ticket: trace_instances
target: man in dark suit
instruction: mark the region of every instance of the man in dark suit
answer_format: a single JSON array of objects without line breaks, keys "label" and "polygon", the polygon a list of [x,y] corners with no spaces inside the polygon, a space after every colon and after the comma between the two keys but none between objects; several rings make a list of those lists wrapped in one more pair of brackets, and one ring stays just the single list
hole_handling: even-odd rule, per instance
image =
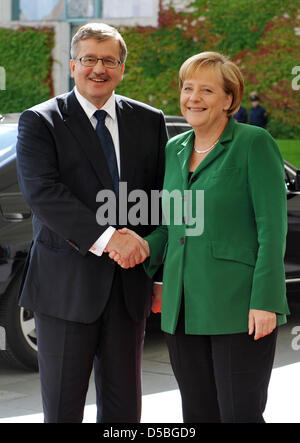
[{"label": "man in dark suit", "polygon": [[233,117],[237,122],[242,123],[247,123],[248,120],[247,111],[243,106],[240,106],[240,107],[236,113],[235,113]]},{"label": "man in dark suit", "polygon": [[250,111],[250,124],[256,126],[262,127],[265,128],[268,122],[268,116],[266,111],[260,104],[260,100],[258,96],[256,95],[251,95],[250,99],[251,101],[252,107]]},{"label": "man in dark suit", "polygon": [[[162,112],[144,104],[114,94],[114,89],[123,78],[126,55],[126,44],[115,28],[99,23],[82,26],[72,40],[70,65],[76,88],[71,92],[54,98],[25,111],[20,118],[17,151],[18,171],[21,190],[33,213],[34,239],[25,275],[20,300],[20,305],[34,311],[37,331],[39,363],[45,422],[82,422],[86,394],[93,363],[97,398],[97,422],[139,422],[141,413],[141,361],[145,322],[150,310],[153,281],[147,277],[141,265],[131,268],[145,259],[145,252],[140,242],[116,231],[125,224],[117,221],[113,227],[98,214],[99,204],[96,200],[100,190],[116,192],[114,207],[117,217],[120,204],[126,204],[129,212],[134,202],[125,202],[127,195],[118,197],[118,184],[126,183],[127,194],[136,189],[145,191],[150,200],[151,189],[161,189],[164,170],[164,149],[167,138],[165,123]],[[104,252],[117,251],[127,260],[128,269],[121,269]],[[131,226],[130,221],[126,224],[143,236],[151,231],[150,224]]]}]

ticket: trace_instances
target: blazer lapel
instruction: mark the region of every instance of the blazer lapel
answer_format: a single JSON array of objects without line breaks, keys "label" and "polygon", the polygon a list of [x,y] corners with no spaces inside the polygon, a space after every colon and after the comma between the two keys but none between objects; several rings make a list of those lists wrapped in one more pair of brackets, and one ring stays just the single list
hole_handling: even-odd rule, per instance
[{"label": "blazer lapel", "polygon": [[102,184],[103,184],[104,189],[110,189],[114,190],[113,182],[107,165],[106,159],[101,147],[99,139],[84,111],[77,100],[73,91],[67,97],[63,111],[65,124],[76,139],[90,162],[92,168]]},{"label": "blazer lapel", "polygon": [[227,149],[227,142],[232,140],[233,135],[234,123],[235,123],[233,118],[230,118],[222,134],[218,143],[215,147],[204,159],[200,164],[197,169],[196,168],[195,174],[197,174],[207,167],[218,157],[223,153],[223,151]]},{"label": "blazer lapel", "polygon": [[220,140],[217,145],[214,148],[204,159],[199,165],[195,171],[194,170],[194,175],[198,175],[201,171],[209,166],[225,149],[224,145],[223,145]]},{"label": "blazer lapel", "polygon": [[194,133],[195,132],[191,131],[187,138],[181,143],[181,146],[177,153],[177,157],[180,164],[180,168],[182,173],[183,181],[183,189],[187,189],[189,171],[190,157],[193,148],[194,138]]},{"label": "blazer lapel", "polygon": [[[201,171],[206,168],[219,156],[227,149],[227,142],[232,140],[234,128],[235,123],[233,118],[230,118],[227,125],[224,130],[222,134],[218,143],[212,151],[207,155],[194,172],[194,176],[198,176]],[[182,148],[178,151],[177,156],[180,163],[183,177],[184,181],[184,186],[187,186],[187,180],[189,169],[189,161],[191,153],[193,148],[194,140],[194,133],[193,130],[181,144]]]}]

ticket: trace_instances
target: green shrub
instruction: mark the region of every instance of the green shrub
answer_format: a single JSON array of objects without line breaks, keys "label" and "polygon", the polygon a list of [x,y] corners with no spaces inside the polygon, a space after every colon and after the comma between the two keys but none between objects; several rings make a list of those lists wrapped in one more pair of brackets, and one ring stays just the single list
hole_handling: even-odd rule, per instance
[{"label": "green shrub", "polygon": [[160,9],[159,28],[124,28],[122,32],[128,44],[129,55],[126,67],[127,75],[124,82],[118,87],[118,92],[146,102],[160,108],[167,114],[179,114],[178,70],[184,60],[195,53],[208,50],[219,51],[231,57],[239,66],[245,78],[245,93],[243,103],[246,108],[250,107],[249,96],[252,91],[257,91],[269,115],[268,129],[277,137],[299,138],[300,118],[300,91],[293,91],[291,84],[293,77],[291,73],[293,67],[300,64],[300,36],[295,33],[300,26],[300,0],[230,0],[195,0],[190,3],[191,8],[184,12],[176,12],[174,8]]},{"label": "green shrub", "polygon": [[300,157],[299,153],[300,149],[300,140],[289,140],[291,139],[286,140],[282,139],[284,140],[277,140],[281,153],[284,159],[291,164],[298,168],[300,168]]},{"label": "green shrub", "polygon": [[[300,64],[300,0],[191,0],[190,7],[185,11],[177,12],[171,5],[167,8],[160,7],[158,27],[125,27],[120,29],[126,41],[129,50],[124,81],[118,86],[117,92],[145,102],[161,109],[167,114],[180,114],[179,104],[178,71],[183,61],[190,56],[202,51],[219,51],[229,56],[238,64],[245,78],[245,91],[243,105],[249,109],[249,94],[256,90],[269,115],[268,129],[275,137],[299,139],[300,117],[300,92],[292,89],[292,68]],[[0,112],[16,112],[49,98],[53,93],[51,74],[51,51],[54,39],[53,31],[49,29],[36,30],[25,28],[17,31],[0,29],[0,66],[5,66],[7,79],[6,91],[0,91]]]},{"label": "green shrub", "polygon": [[51,53],[54,43],[54,31],[49,28],[44,28],[39,30],[31,28],[22,28],[15,30],[0,28],[0,66],[3,66],[6,72],[6,90],[0,91],[0,113],[4,113],[19,112],[38,103],[48,99],[53,93],[52,78],[51,74],[52,68],[52,60]]}]

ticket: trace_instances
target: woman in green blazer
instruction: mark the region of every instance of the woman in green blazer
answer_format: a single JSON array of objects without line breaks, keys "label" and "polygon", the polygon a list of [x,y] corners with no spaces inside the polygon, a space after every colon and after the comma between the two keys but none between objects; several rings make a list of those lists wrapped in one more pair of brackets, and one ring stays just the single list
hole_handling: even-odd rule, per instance
[{"label": "woman in green blazer", "polygon": [[166,168],[162,201],[165,222],[142,241],[151,256],[144,265],[148,273],[152,278],[163,263],[162,328],[166,335],[172,365],[182,396],[183,417],[185,422],[262,422],[267,396],[267,391],[273,363],[278,325],[285,323],[289,312],[285,292],[284,254],[287,225],[286,197],[283,162],[276,143],[265,129],[235,122],[232,116],[240,107],[244,86],[242,75],[236,65],[218,53],[206,52],[192,57],[183,64],[179,73],[181,93],[180,103],[182,114],[194,129],[169,140],[166,149]]}]

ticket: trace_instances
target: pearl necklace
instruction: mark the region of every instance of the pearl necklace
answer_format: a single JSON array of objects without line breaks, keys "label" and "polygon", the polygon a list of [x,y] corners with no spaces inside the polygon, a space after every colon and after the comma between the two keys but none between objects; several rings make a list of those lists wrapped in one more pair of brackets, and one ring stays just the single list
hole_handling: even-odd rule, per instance
[{"label": "pearl necklace", "polygon": [[219,139],[217,139],[217,141],[215,143],[205,150],[197,150],[195,147],[193,148],[196,153],[201,154],[206,153],[213,149],[216,145],[218,143]]}]

